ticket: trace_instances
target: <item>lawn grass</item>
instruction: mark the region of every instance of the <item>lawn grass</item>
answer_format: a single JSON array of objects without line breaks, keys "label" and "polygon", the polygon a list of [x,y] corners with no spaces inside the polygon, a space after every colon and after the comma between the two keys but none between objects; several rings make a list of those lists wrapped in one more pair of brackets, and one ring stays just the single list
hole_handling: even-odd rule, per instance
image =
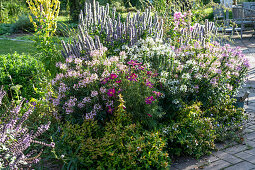
[{"label": "lawn grass", "polygon": [[16,41],[4,39],[0,39],[0,55],[3,54],[14,53],[15,51],[20,54],[22,53],[29,54],[29,53],[31,54],[35,52],[37,50],[34,47],[33,42],[21,41]]}]

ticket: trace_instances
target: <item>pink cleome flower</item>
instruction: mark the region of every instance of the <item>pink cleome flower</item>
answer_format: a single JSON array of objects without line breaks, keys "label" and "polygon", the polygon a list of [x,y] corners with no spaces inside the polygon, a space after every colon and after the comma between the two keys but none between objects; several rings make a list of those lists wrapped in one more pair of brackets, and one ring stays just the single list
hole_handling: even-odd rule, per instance
[{"label": "pink cleome flower", "polygon": [[146,104],[152,104],[152,101],[155,101],[154,97],[152,96],[148,97],[146,97],[145,100]]}]

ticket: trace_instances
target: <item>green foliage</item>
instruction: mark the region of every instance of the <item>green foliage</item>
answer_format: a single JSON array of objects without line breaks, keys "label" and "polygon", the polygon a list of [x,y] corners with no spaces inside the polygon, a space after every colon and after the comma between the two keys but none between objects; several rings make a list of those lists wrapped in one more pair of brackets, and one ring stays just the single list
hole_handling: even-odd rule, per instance
[{"label": "green foliage", "polygon": [[32,23],[30,21],[28,17],[29,16],[24,14],[20,16],[19,17],[16,22],[11,25],[11,32],[16,33],[23,32],[21,33],[28,32],[32,32],[34,31],[34,27]]},{"label": "green foliage", "polygon": [[[44,86],[43,84],[44,80],[45,73],[43,64],[34,57],[33,57],[29,55],[20,55],[16,53],[13,54],[3,55],[0,56],[0,84],[4,85],[5,89],[8,90],[10,96],[8,97],[14,97],[17,95],[21,95],[23,97],[29,98],[31,97],[38,98],[39,94],[36,93],[35,88],[37,89],[38,87],[38,90]],[[11,93],[10,89],[14,89]]]},{"label": "green foliage", "polygon": [[10,29],[12,25],[13,24],[10,24],[0,23],[0,35],[7,34],[11,33],[11,29]]},{"label": "green foliage", "polygon": [[164,132],[168,140],[168,145],[169,153],[179,156],[183,154],[195,156],[197,158],[201,157],[202,155],[209,154],[211,150],[215,147],[214,141],[216,137],[215,132],[213,125],[213,118],[204,117],[202,112],[200,108],[200,103],[189,106],[184,107],[178,114],[177,120],[173,121],[168,127],[164,128],[163,132]]},{"label": "green foliage", "polygon": [[59,152],[61,150],[62,157],[65,162],[65,166],[67,169],[74,168],[111,169],[157,169],[166,168],[168,165],[170,160],[167,153],[164,150],[167,142],[163,139],[158,131],[144,131],[139,124],[132,124],[131,122],[130,115],[125,112],[121,105],[115,115],[115,119],[107,123],[105,127],[99,127],[96,121],[92,120],[87,120],[81,125],[71,125],[70,123],[66,123],[63,128],[62,135],[62,139]]},{"label": "green foliage", "polygon": [[232,139],[235,138],[239,140],[242,133],[241,134],[244,125],[243,125],[246,119],[247,119],[247,115],[244,114],[244,112],[243,108],[236,108],[236,107],[232,105],[235,103],[235,99],[231,99],[228,95],[227,98],[219,103],[220,104],[216,105],[205,111],[205,114],[209,117],[211,117],[215,119],[214,124],[217,136],[217,141],[224,141],[228,139]]},{"label": "green foliage", "polygon": [[11,23],[15,22],[16,19],[21,15],[27,12],[25,3],[23,1],[17,0],[1,0],[0,3],[0,23]]}]

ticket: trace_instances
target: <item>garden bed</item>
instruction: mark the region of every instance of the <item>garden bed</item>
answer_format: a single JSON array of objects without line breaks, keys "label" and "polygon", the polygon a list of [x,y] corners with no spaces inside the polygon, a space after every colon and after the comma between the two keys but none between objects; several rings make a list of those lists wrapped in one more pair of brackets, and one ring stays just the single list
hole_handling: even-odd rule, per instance
[{"label": "garden bed", "polygon": [[[191,11],[181,12],[175,11],[174,15],[159,15],[151,8],[146,9],[142,14],[138,12],[123,19],[115,10],[108,5],[104,7],[95,1],[91,4],[86,4],[80,15],[78,29],[69,33],[68,39],[62,39],[55,35],[58,26],[56,18],[58,16],[60,1],[54,0],[50,6],[43,0],[39,6],[28,0],[32,15],[31,20],[35,29],[33,37],[34,43],[22,42],[18,45],[19,52],[33,52],[37,55],[18,54],[0,55],[0,81],[4,85],[0,92],[0,102],[2,106],[0,112],[0,121],[5,123],[0,124],[0,155],[9,155],[0,160],[0,167],[8,167],[12,168],[32,166],[40,161],[40,156],[46,162],[56,162],[56,168],[60,164],[63,169],[95,169],[99,168],[114,169],[156,169],[169,168],[175,158],[181,156],[191,156],[197,158],[210,154],[215,148],[215,144],[230,139],[239,138],[242,133],[243,123],[246,119],[243,108],[234,107],[235,99],[231,97],[236,95],[240,87],[244,84],[249,66],[249,62],[238,48],[232,48],[227,44],[222,46],[212,39],[217,38],[215,24],[206,20],[203,25],[193,22],[195,18]],[[15,48],[15,41],[3,40],[5,48]]]}]

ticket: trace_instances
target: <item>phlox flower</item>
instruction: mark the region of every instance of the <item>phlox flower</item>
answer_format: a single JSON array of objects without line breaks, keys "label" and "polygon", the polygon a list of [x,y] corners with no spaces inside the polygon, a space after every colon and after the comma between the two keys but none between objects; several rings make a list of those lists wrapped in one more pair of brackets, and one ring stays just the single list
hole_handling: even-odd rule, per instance
[{"label": "phlox flower", "polygon": [[215,71],[217,72],[215,73],[221,74],[222,70],[221,69],[219,69]]},{"label": "phlox flower", "polygon": [[111,64],[112,64],[110,60],[105,60],[103,64],[103,65],[107,66],[111,66]]},{"label": "phlox flower", "polygon": [[109,97],[110,97],[114,96],[116,92],[114,88],[110,89],[109,89],[107,93]]},{"label": "phlox flower", "polygon": [[66,63],[70,63],[74,60],[70,57],[66,58]]},{"label": "phlox flower", "polygon": [[226,85],[227,89],[229,89],[231,91],[233,88],[234,87],[229,84]]},{"label": "phlox flower", "polygon": [[53,99],[53,104],[54,106],[58,106],[60,104],[60,100],[57,98],[58,99]]},{"label": "phlox flower", "polygon": [[111,62],[118,62],[119,60],[120,59],[116,56],[114,56],[109,59]]},{"label": "phlox flower", "polygon": [[98,92],[96,91],[91,91],[91,97],[94,97],[98,95]]},{"label": "phlox flower", "polygon": [[75,58],[74,62],[75,64],[79,64],[83,62],[82,61],[80,58]]},{"label": "phlox flower", "polygon": [[155,101],[154,97],[152,96],[148,97],[145,98],[145,103],[148,104],[152,104],[152,101]]},{"label": "phlox flower", "polygon": [[68,114],[73,113],[73,109],[71,108],[66,108],[66,114]]},{"label": "phlox flower", "polygon": [[117,80],[116,83],[121,83],[121,80]]},{"label": "phlox flower", "polygon": [[77,98],[70,98],[66,103],[65,101],[65,105],[70,108],[75,106],[76,104]]}]

